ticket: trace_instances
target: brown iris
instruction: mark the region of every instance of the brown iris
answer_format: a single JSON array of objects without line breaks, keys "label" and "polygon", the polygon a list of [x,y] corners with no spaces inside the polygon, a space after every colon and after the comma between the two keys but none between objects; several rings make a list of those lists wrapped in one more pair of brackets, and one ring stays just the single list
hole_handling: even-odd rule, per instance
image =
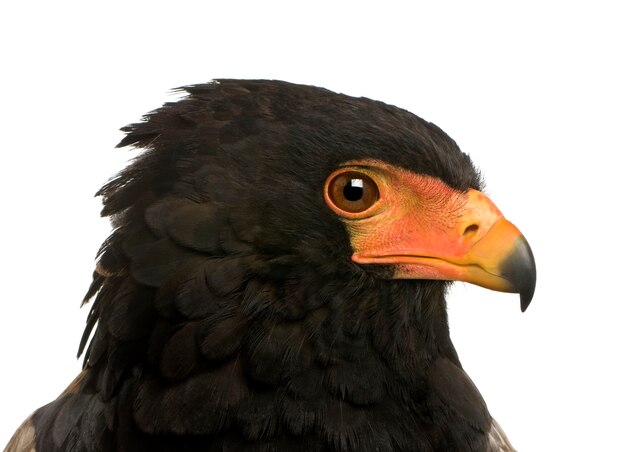
[{"label": "brown iris", "polygon": [[339,209],[351,213],[359,213],[365,211],[375,203],[379,197],[378,189],[374,181],[368,175],[354,171],[346,171],[335,176],[330,182],[328,186],[328,195],[333,204]]}]

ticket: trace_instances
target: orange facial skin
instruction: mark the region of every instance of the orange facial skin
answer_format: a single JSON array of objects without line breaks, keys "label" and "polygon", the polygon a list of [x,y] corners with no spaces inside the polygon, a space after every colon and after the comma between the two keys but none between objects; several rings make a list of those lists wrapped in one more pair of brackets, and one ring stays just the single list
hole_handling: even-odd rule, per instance
[{"label": "orange facial skin", "polygon": [[[489,198],[481,192],[472,189],[462,192],[452,188],[437,178],[417,174],[376,160],[350,161],[329,176],[325,186],[325,199],[330,208],[343,219],[349,233],[353,252],[352,261],[362,265],[385,264],[393,266],[395,279],[425,279],[465,281],[495,290],[521,293],[523,311],[532,298],[535,282],[535,265],[530,248],[519,230],[507,220]],[[357,213],[347,212],[337,205],[329,195],[328,185],[340,172],[353,171],[364,174],[373,180],[378,189],[378,200],[365,210]]]}]

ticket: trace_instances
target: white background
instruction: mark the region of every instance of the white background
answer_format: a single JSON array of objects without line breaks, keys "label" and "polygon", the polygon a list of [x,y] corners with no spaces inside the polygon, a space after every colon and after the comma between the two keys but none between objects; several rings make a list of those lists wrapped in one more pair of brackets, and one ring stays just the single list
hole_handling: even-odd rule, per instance
[{"label": "white background", "polygon": [[109,231],[108,221],[99,218],[100,201],[92,195],[133,153],[112,149],[122,136],[118,129],[168,100],[168,89],[221,77],[279,79],[321,86],[351,95],[364,96],[401,106],[439,125],[452,136],[484,172],[490,197],[524,233],[534,249],[538,270],[536,297],[525,315],[519,312],[517,297],[457,283],[449,298],[452,334],[462,361],[515,446],[522,451],[583,451],[626,450],[624,439],[626,394],[624,362],[626,298],[624,291],[624,163],[626,115],[626,15],[616,2],[502,2],[324,2],[222,2],[102,2],[99,8],[88,2],[4,2],[0,9],[1,232],[0,237],[0,448],[28,413],[57,396],[81,368],[75,356],[87,311],[78,307],[90,281],[94,255]]}]

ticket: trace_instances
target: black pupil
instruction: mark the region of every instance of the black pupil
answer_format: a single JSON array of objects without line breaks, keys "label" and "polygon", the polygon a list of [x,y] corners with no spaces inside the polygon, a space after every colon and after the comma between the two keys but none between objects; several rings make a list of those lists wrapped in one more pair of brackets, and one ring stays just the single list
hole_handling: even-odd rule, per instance
[{"label": "black pupil", "polygon": [[350,179],[344,187],[343,192],[345,199],[349,201],[356,201],[360,200],[363,196],[363,179]]}]

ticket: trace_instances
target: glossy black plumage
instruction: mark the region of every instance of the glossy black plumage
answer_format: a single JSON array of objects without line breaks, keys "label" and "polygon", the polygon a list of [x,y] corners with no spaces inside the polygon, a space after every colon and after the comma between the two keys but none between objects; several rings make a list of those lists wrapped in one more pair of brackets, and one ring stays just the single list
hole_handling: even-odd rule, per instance
[{"label": "glossy black plumage", "polygon": [[446,281],[390,280],[388,267],[365,268],[350,262],[350,242],[343,224],[324,204],[322,189],[325,179],[340,163],[355,159],[373,158],[440,179],[455,189],[479,188],[480,180],[468,157],[440,129],[403,110],[379,102],[340,95],[322,89],[280,82],[221,80],[215,83],[185,87],[189,97],[148,114],[143,122],[129,126],[120,146],[134,145],[145,150],[132,164],[102,188],[103,214],[111,217],[114,230],[99,252],[97,268],[85,302],[95,296],[81,346],[85,351],[85,369],[75,387],[33,414],[37,450],[272,451],[298,450],[317,451],[437,451],[494,450],[492,419],[480,395],[462,369],[449,337],[445,301]]}]

